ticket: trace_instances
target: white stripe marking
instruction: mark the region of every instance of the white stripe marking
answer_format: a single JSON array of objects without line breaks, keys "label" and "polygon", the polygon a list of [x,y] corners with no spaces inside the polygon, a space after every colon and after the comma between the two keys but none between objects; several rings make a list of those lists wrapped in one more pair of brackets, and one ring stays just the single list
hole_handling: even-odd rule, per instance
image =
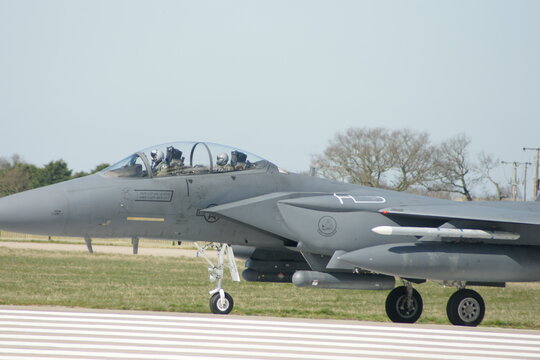
[{"label": "white stripe marking", "polygon": [[[255,331],[277,332],[277,336],[298,337],[305,338],[305,333],[308,332],[322,339],[327,339],[330,333],[342,338],[351,340],[358,336],[367,336],[376,334],[377,336],[422,339],[428,335],[421,331],[428,329],[409,328],[407,333],[395,332],[396,329],[400,330],[404,328],[358,326],[363,329],[371,329],[371,331],[356,331],[352,330],[326,329],[322,326],[313,327],[313,324],[304,323],[302,327],[291,327],[291,322],[281,322],[279,326],[250,326],[248,321],[246,325],[226,324],[201,324],[194,322],[187,322],[137,321],[102,319],[74,318],[57,317],[2,315],[0,319],[2,325],[16,325],[25,324],[37,326],[43,323],[29,321],[47,321],[47,327],[61,327],[80,328],[83,323],[85,328],[129,330],[134,329],[141,331],[155,331],[159,329],[164,332],[177,332],[179,327],[194,327],[189,331],[197,331],[208,332],[207,327],[214,329],[224,329],[229,332],[233,329],[240,329],[246,334],[251,334]],[[453,335],[454,331],[450,330],[443,332],[444,330],[428,336],[433,339],[452,341],[481,342],[492,342],[497,344],[505,340],[485,338],[489,333],[470,332],[469,336],[459,336]],[[520,334],[508,333],[506,337],[507,333],[493,333],[514,344],[531,345],[540,345],[540,335]],[[25,322],[15,321],[6,321],[2,319],[23,320]],[[123,325],[111,325],[112,322]],[[526,340],[517,339],[519,337],[528,339]],[[158,326],[168,326],[164,328]]]},{"label": "white stripe marking", "polygon": [[[247,342],[240,344],[227,342],[220,338],[219,340],[197,339],[201,341],[175,340],[164,340],[118,339],[107,337],[57,336],[35,335],[19,335],[5,334],[1,336],[0,345],[5,344],[10,346],[11,342],[4,339],[15,339],[21,341],[28,341],[32,346],[35,342],[44,341],[55,341],[55,343],[67,341],[71,342],[75,341],[84,343],[88,342],[92,343],[99,342],[121,344],[139,344],[143,342],[145,346],[208,346],[235,349],[239,347],[243,349],[260,350],[298,352],[312,353],[313,352],[323,352],[330,351],[337,354],[348,355],[352,351],[349,349],[343,349],[343,344],[337,343],[330,343],[327,345],[312,343],[307,346],[286,346],[282,344],[270,345],[255,344]],[[456,354],[466,354],[501,356],[520,356],[534,358],[540,358],[540,353],[536,352],[539,349],[532,349],[533,352],[525,352],[522,348],[518,354],[516,350],[508,351],[481,349],[465,349],[453,348],[444,350]],[[432,348],[409,345],[394,345],[384,344],[386,350],[417,352],[417,351],[430,353],[441,352],[444,345],[438,348]],[[382,344],[376,344],[364,343],[359,347],[365,350],[367,348],[379,349]],[[93,347],[93,344],[84,344],[83,346]]]},{"label": "white stripe marking", "polygon": [[40,356],[70,356],[86,357],[180,359],[203,356],[214,359],[233,357],[261,358],[336,359],[350,359],[369,356],[374,357],[474,360],[501,358],[540,358],[540,335],[531,332],[521,333],[515,331],[493,332],[477,329],[457,330],[432,329],[415,327],[366,325],[350,323],[329,323],[325,321],[282,320],[284,321],[229,318],[218,316],[183,316],[41,311],[0,309],[0,355],[0,359],[15,358],[36,358]]},{"label": "white stripe marking", "polygon": [[[378,336],[368,336],[368,331],[365,336],[361,336],[363,343],[356,343],[350,342],[358,340],[358,337],[329,336],[318,336],[308,335],[311,340],[299,340],[306,339],[306,334],[299,336],[294,341],[288,334],[285,339],[283,334],[273,334],[269,335],[265,333],[266,338],[260,338],[250,332],[228,331],[224,335],[222,331],[200,330],[195,332],[192,330],[184,330],[176,331],[172,334],[163,334],[163,332],[153,334],[149,332],[139,332],[135,333],[122,331],[99,331],[77,330],[76,335],[99,336],[113,336],[145,339],[156,338],[203,340],[215,340],[217,335],[222,340],[233,342],[250,342],[297,344],[316,346],[332,346],[337,345],[341,347],[354,348],[364,348],[366,342],[382,343],[387,344],[411,344],[411,340],[400,338],[382,338]],[[513,342],[508,345],[480,344],[472,344],[464,342],[460,340],[453,343],[438,341],[431,341],[413,340],[416,345],[448,347],[451,348],[455,347],[460,348],[485,348],[491,350],[520,351],[531,351],[536,352],[540,351],[540,347],[528,346],[517,346]],[[11,333],[24,332],[25,334],[34,333],[56,334],[71,335],[75,334],[74,330],[62,330],[46,328],[40,329],[23,329],[16,327],[0,327],[0,332],[7,332]],[[10,335],[0,335],[0,337],[10,336]],[[271,336],[277,338],[272,340]],[[202,335],[192,335],[198,333]],[[212,334],[216,336],[209,336]]]},{"label": "white stripe marking", "polygon": [[[205,344],[200,342],[197,346],[203,346],[206,348],[181,348],[133,346],[127,346],[99,344],[91,344],[93,345],[46,342],[23,342],[13,341],[6,344],[10,346],[23,347],[27,346],[42,347],[48,347],[58,349],[77,349],[80,351],[87,350],[98,351],[102,350],[111,351],[119,351],[152,352],[152,358],[154,353],[201,354],[207,354],[237,356],[257,356],[262,357],[271,355],[272,357],[281,358],[292,358],[290,357],[305,359],[326,359],[330,358],[335,359],[349,360],[358,359],[358,355],[353,354],[336,356],[334,353],[340,349],[330,349],[322,354],[314,354],[302,353],[294,351],[290,353],[286,352],[274,352],[270,353],[264,350],[258,351],[230,350],[214,346],[213,342]],[[402,351],[396,352],[381,350],[362,350],[360,355],[383,356],[396,356],[397,353],[404,358],[408,357],[432,359],[453,359],[460,360],[465,359],[492,360],[494,356],[461,356],[450,354],[425,354],[418,352],[413,352],[403,353]],[[0,340],[0,344],[5,342]],[[45,354],[47,349],[42,352]]]},{"label": "white stripe marking", "polygon": [[[407,333],[411,331],[410,327],[392,326],[378,326],[374,327],[369,325],[321,323],[300,320],[294,321],[282,321],[247,319],[228,318],[223,316],[217,316],[203,315],[203,317],[185,316],[127,314],[96,313],[48,311],[20,310],[14,310],[0,309],[0,313],[13,313],[18,314],[23,313],[30,314],[51,315],[63,317],[71,317],[76,316],[80,318],[87,318],[91,317],[98,318],[131,319],[150,320],[154,319],[180,321],[188,321],[200,323],[211,323],[213,327],[220,323],[233,324],[255,324],[268,326],[275,325],[283,327],[285,322],[288,327],[307,327],[311,329],[315,323],[319,329],[323,328],[348,329],[367,329],[371,331],[375,329],[382,331],[388,330]],[[462,330],[438,329],[415,328],[414,332],[430,334],[436,333],[475,336],[500,337],[506,338],[511,337],[530,338],[536,340],[540,340],[540,335],[508,331],[509,332],[492,332],[479,330],[471,328],[466,331]]]}]

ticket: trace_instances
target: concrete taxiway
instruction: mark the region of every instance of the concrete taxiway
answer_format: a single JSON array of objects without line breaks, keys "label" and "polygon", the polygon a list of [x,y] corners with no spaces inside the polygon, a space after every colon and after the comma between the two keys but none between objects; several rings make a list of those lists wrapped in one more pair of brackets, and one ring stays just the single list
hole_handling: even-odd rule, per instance
[{"label": "concrete taxiway", "polygon": [[95,310],[60,308],[0,306],[0,359],[231,359],[435,359],[540,359],[540,331],[412,325],[347,321],[292,319],[147,312]]},{"label": "concrete taxiway", "polygon": [[[78,244],[52,243],[44,242],[10,241],[0,240],[0,247],[6,247],[14,249],[25,249],[45,251],[56,251],[81,252],[85,253],[88,252],[86,245],[82,242]],[[195,257],[197,252],[196,250],[177,247],[175,248],[141,247],[139,250],[139,255],[144,256],[190,257]],[[97,245],[93,245],[93,249],[96,253],[119,254],[129,255],[134,253],[133,252],[132,248],[127,246]]]}]

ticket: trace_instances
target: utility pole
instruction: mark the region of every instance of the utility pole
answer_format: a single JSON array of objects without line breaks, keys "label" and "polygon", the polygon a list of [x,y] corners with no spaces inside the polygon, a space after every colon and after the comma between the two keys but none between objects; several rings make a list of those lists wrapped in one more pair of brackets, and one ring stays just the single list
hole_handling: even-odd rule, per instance
[{"label": "utility pole", "polygon": [[535,200],[538,196],[538,192],[540,187],[539,176],[540,156],[540,149],[539,147],[535,148],[531,148],[523,147],[523,151],[529,150],[534,151],[536,151],[535,160],[535,173],[533,183],[533,196]]},{"label": "utility pole", "polygon": [[516,201],[517,195],[517,171],[518,163],[516,162],[511,162],[501,161],[502,164],[509,165],[509,164],[513,165],[513,169],[512,186],[512,200],[515,201]]},{"label": "utility pole", "polygon": [[[513,166],[512,188],[512,200],[515,201],[517,200],[517,191],[518,183],[517,174],[517,170],[520,165],[525,165],[525,177],[526,175],[526,169],[529,164],[530,166],[530,163],[515,162],[511,162],[501,161],[502,164],[509,164]],[[524,195],[524,200],[526,197],[526,195]],[[523,184],[526,186],[526,183]]]},{"label": "utility pole", "polygon": [[523,184],[523,201],[526,201],[527,195],[526,189],[527,179],[527,170],[529,165],[530,167],[531,163],[530,162],[527,162],[523,163],[524,167]]}]

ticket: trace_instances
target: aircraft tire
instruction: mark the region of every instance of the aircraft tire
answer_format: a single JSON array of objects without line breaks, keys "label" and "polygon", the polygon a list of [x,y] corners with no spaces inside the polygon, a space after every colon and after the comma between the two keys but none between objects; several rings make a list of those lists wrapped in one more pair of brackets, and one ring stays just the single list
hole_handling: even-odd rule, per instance
[{"label": "aircraft tire", "polygon": [[482,322],[485,312],[485,304],[483,298],[476,291],[468,289],[460,289],[451,296],[447,304],[447,315],[449,320],[453,325],[466,326],[477,326]]},{"label": "aircraft tire", "polygon": [[422,313],[423,307],[423,301],[421,296],[417,290],[413,289],[412,294],[412,303],[407,305],[407,288],[403,285],[392,290],[387,297],[386,302],[386,313],[392,322],[401,323],[414,323],[418,320]]},{"label": "aircraft tire", "polygon": [[230,313],[234,306],[234,302],[232,296],[226,292],[224,293],[225,297],[224,302],[221,301],[219,292],[212,295],[209,302],[211,313],[225,315]]}]

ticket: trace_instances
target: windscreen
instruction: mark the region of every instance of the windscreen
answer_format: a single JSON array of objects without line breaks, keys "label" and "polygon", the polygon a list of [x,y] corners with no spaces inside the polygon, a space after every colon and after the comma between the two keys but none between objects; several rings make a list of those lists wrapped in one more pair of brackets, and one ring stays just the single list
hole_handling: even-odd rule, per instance
[{"label": "windscreen", "polygon": [[136,177],[141,178],[149,176],[148,170],[144,160],[139,154],[134,154],[110,166],[102,171],[105,175],[116,177]]}]

